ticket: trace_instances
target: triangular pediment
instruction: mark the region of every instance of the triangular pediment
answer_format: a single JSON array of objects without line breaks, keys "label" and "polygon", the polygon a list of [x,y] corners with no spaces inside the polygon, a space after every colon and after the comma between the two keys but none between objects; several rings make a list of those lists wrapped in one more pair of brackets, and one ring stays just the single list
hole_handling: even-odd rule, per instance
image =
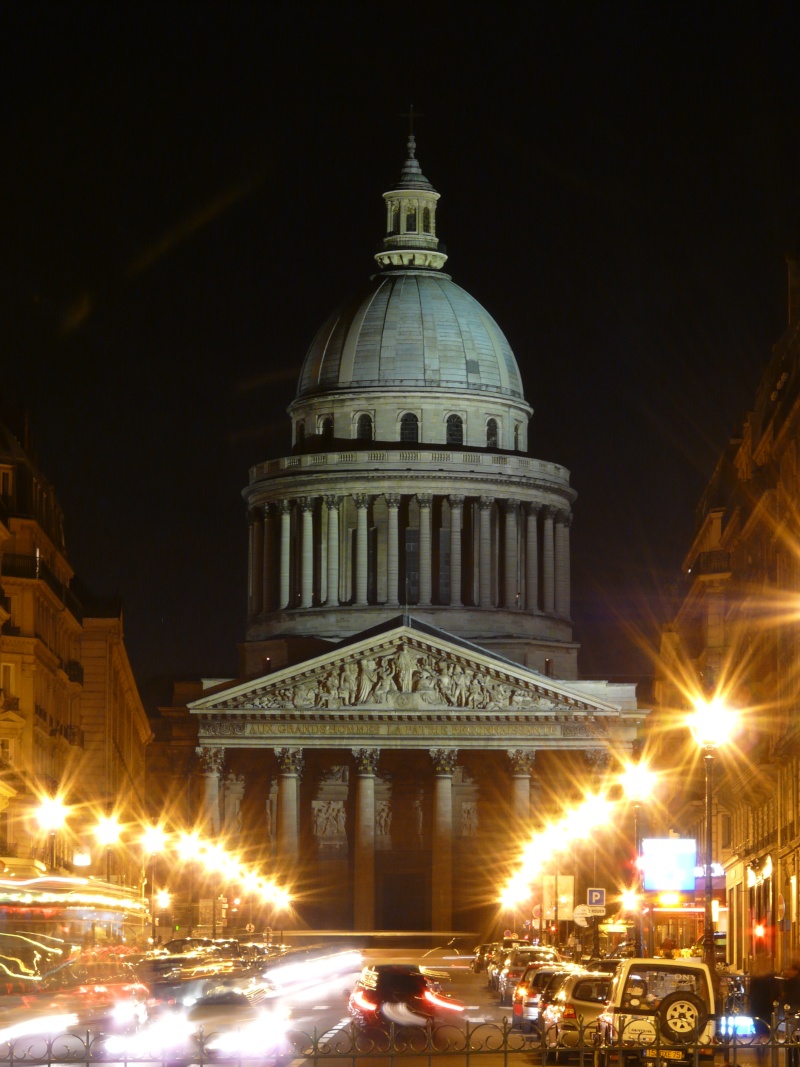
[{"label": "triangular pediment", "polygon": [[193,713],[221,715],[228,713],[343,711],[349,708],[392,713],[441,710],[470,712],[533,713],[544,716],[617,717],[623,709],[620,704],[600,699],[584,685],[552,679],[443,632],[408,621],[380,632],[370,631],[316,657],[261,677],[221,688],[189,704]]}]

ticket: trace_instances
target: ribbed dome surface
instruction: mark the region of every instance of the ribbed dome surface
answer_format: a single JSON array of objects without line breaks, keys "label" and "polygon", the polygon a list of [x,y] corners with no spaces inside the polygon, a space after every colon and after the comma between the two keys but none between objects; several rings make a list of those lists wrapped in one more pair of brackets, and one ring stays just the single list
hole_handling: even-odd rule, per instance
[{"label": "ribbed dome surface", "polygon": [[353,388],[386,387],[429,388],[490,392],[523,399],[522,385],[515,357],[502,331],[485,309],[446,275],[412,270],[375,276],[367,292],[335,311],[320,329],[307,354],[299,379],[298,397]]}]

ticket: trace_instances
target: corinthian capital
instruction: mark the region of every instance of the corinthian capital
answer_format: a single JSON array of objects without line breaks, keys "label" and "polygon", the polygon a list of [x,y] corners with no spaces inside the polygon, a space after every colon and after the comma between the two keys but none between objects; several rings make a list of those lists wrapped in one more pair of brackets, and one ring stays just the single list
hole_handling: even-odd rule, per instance
[{"label": "corinthian capital", "polygon": [[507,754],[512,766],[512,774],[519,777],[530,777],[535,758],[535,751],[528,751],[521,749],[514,750],[508,750]]},{"label": "corinthian capital", "polygon": [[195,752],[199,762],[199,769],[201,774],[211,776],[220,774],[224,760],[224,748],[220,747],[196,747]]},{"label": "corinthian capital", "polygon": [[303,770],[303,753],[301,748],[279,748],[274,750],[278,763],[280,774],[300,776]]},{"label": "corinthian capital", "polygon": [[458,753],[456,749],[430,749],[429,754],[432,760],[436,774],[442,776],[452,776],[455,771]]},{"label": "corinthian capital", "polygon": [[377,772],[380,753],[380,749],[358,748],[354,748],[352,751],[358,773],[363,776],[374,776]]}]

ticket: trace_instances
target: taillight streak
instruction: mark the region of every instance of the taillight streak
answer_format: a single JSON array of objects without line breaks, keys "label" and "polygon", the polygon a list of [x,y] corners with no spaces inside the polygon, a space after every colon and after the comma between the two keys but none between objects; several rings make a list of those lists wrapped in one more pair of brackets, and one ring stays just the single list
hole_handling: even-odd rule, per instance
[{"label": "taillight streak", "polygon": [[424,994],[424,998],[434,1005],[443,1008],[460,1012],[464,1010],[464,1006],[449,999],[442,998],[438,996],[430,990],[426,990]]},{"label": "taillight streak", "polygon": [[361,990],[358,990],[353,992],[353,999],[356,1005],[362,1010],[368,1012],[375,1012],[377,1009],[377,1004],[368,999]]}]

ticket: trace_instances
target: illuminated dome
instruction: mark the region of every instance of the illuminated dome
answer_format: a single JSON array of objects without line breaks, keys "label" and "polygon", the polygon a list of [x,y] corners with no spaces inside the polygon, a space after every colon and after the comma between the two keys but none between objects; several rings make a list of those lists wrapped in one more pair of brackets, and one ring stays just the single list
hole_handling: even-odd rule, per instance
[{"label": "illuminated dome", "polygon": [[523,391],[519,371],[511,347],[493,317],[471,296],[440,271],[412,269],[376,274],[367,291],[334,312],[320,329],[307,354],[299,380],[298,397],[361,387],[412,389],[428,387],[493,393],[523,399]]}]

